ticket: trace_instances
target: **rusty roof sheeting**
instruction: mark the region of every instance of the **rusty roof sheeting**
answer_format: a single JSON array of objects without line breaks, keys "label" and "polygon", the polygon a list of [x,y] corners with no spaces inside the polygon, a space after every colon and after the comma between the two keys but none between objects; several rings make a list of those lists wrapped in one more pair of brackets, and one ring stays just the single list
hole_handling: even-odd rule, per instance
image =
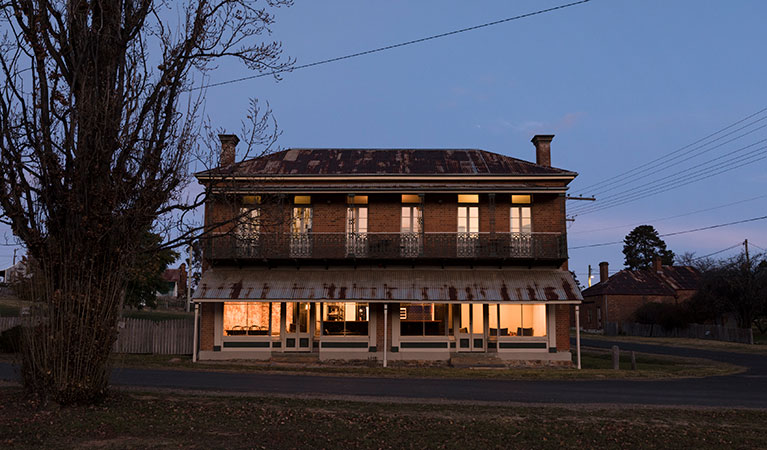
[{"label": "rusty roof sheeting", "polygon": [[696,269],[689,266],[662,266],[662,270],[658,273],[652,269],[645,269],[633,271],[624,269],[608,278],[606,282],[597,284],[583,291],[583,296],[610,295],[659,295],[674,296],[678,290],[696,290],[701,280],[701,273]]},{"label": "rusty roof sheeting", "polygon": [[533,269],[337,269],[246,269],[214,268],[206,271],[194,295],[196,301],[248,300],[253,301],[304,301],[308,300],[385,302],[389,301],[455,303],[475,302],[485,303],[525,302],[530,303],[579,303],[582,299],[581,293],[569,272],[552,269],[547,270]]},{"label": "rusty roof sheeting", "polygon": [[504,155],[476,149],[299,149],[295,148],[273,153],[237,163],[232,165],[198,173],[199,177],[220,175],[233,176],[269,176],[378,175],[574,175],[575,173],[556,168],[544,166]]}]

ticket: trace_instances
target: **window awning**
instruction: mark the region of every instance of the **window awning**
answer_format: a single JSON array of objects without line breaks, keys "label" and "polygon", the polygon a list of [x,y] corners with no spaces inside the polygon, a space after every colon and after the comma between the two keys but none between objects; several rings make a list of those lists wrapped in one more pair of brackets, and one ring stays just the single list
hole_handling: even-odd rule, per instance
[{"label": "window awning", "polygon": [[498,269],[416,268],[412,269],[394,268],[389,269],[317,268],[285,269],[243,268],[211,268],[205,272],[193,297],[198,302],[244,301],[324,301],[347,302],[358,301],[376,303],[399,302],[470,303],[526,303],[573,304],[582,302],[581,293],[569,272],[555,269]]}]

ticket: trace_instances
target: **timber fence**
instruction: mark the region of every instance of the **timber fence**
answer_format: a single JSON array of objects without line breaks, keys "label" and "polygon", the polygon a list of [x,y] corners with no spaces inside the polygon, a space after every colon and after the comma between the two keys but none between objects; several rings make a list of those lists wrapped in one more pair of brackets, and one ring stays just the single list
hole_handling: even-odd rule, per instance
[{"label": "timber fence", "polygon": [[143,319],[125,318],[120,325],[118,337],[113,349],[117,353],[150,354],[192,354],[193,350],[194,320],[189,319],[164,320],[156,322],[151,320]]},{"label": "timber fence", "polygon": [[703,324],[690,324],[686,327],[682,328],[665,329],[661,326],[657,324],[646,324],[627,322],[619,323],[606,323],[604,329],[604,335],[613,336],[620,334],[631,336],[648,337],[665,337],[684,338],[705,339],[750,344],[754,343],[752,329],[745,329]]},{"label": "timber fence", "polygon": [[20,317],[8,316],[10,317],[0,317],[0,333],[16,326],[20,325],[21,322]]},{"label": "timber fence", "polygon": [[[193,319],[183,319],[156,321],[144,319],[126,318],[121,320],[118,326],[118,337],[113,347],[114,353],[149,354],[174,355],[192,354],[193,350],[194,323]],[[21,317],[0,317],[0,333],[21,324]]]}]

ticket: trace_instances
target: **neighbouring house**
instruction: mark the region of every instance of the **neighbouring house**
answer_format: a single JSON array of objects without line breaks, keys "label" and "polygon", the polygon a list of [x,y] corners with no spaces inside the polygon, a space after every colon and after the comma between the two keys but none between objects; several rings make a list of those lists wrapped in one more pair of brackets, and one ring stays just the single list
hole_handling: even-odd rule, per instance
[{"label": "neighbouring house", "polygon": [[678,304],[690,299],[696,292],[701,280],[701,272],[690,266],[662,266],[660,258],[655,258],[652,268],[637,270],[622,270],[609,277],[608,262],[600,262],[600,282],[582,291],[584,301],[580,308],[580,325],[583,330],[603,330],[606,323],[621,323],[632,320],[636,310],[646,303],[655,302]]},{"label": "neighbouring house", "polygon": [[27,277],[27,260],[24,256],[20,261],[9,267],[3,270],[0,270],[0,282],[8,284],[18,281]]},{"label": "neighbouring house", "polygon": [[183,262],[178,268],[174,269],[170,268],[164,270],[162,277],[166,284],[165,289],[157,292],[157,297],[166,297],[177,298],[186,296],[186,290],[187,276],[186,267]]},{"label": "neighbouring house", "polygon": [[312,353],[318,360],[447,361],[459,353],[472,353],[495,359],[570,363],[569,308],[583,299],[568,269],[564,194],[577,173],[552,167],[549,147],[554,135],[535,135],[536,163],[481,150],[361,149],[291,149],[235,163],[236,135],[220,135],[222,150],[219,168],[195,174],[210,196],[205,208],[205,225],[214,232],[203,240],[203,274],[193,298],[200,306],[199,359],[267,359],[289,352]]}]

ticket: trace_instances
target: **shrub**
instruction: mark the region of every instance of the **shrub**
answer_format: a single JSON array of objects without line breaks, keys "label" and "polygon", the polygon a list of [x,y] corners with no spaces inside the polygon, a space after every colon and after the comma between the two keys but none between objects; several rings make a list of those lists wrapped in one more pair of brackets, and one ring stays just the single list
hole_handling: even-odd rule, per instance
[{"label": "shrub", "polygon": [[20,351],[21,345],[21,337],[22,329],[21,325],[17,325],[0,333],[0,352],[5,353],[16,353]]},{"label": "shrub", "polygon": [[690,314],[687,308],[681,305],[655,302],[649,302],[638,308],[634,314],[634,320],[639,323],[646,324],[656,324],[662,326],[663,329],[668,330],[676,328],[685,328],[690,322]]}]

